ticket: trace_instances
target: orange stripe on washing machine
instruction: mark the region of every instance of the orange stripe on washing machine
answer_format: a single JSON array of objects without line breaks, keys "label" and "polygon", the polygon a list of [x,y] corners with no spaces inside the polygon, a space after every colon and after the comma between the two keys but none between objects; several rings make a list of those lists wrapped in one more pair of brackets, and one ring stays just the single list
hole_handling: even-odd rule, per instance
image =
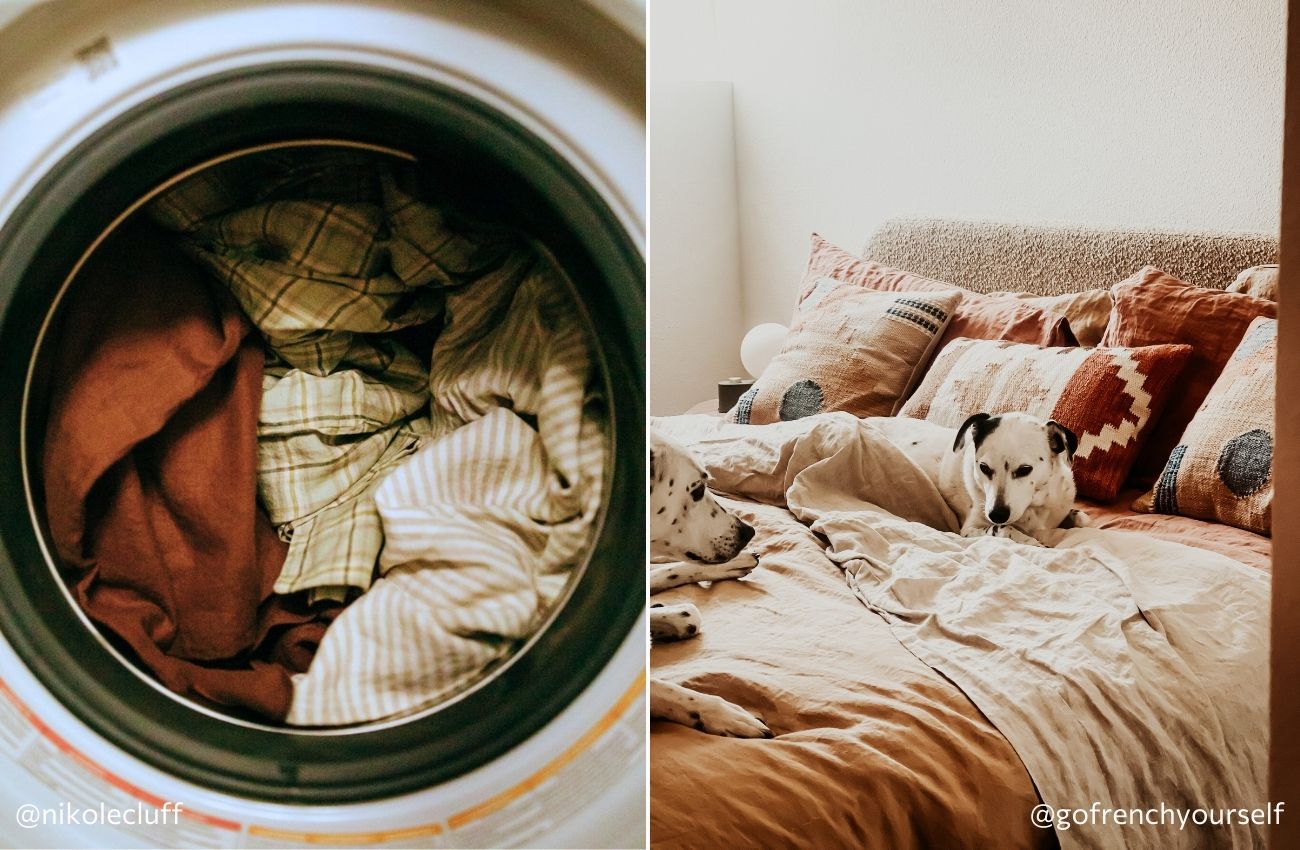
[{"label": "orange stripe on washing machine", "polygon": [[404,839],[439,835],[444,830],[440,824],[429,824],[423,826],[399,830],[369,833],[311,833],[290,831],[252,825],[248,826],[250,835],[271,839],[310,844],[336,844],[351,845],[374,844]]},{"label": "orange stripe on washing machine", "polygon": [[[635,681],[602,718],[559,756],[525,780],[480,804],[455,815],[448,820],[449,828],[456,829],[494,813],[530,791],[554,775],[602,736],[645,691],[646,673],[644,667]],[[311,833],[287,831],[254,825],[248,827],[248,834],[267,838],[311,844],[345,843],[360,844],[374,844],[406,838],[433,836],[443,832],[441,824],[434,823],[408,829],[369,833]],[[111,773],[86,757],[39,719],[21,699],[0,678],[0,690],[26,719],[49,741],[105,781],[147,803],[161,808],[165,801]],[[185,809],[184,817],[238,832],[242,824]]]},{"label": "orange stripe on washing machine", "polygon": [[[562,754],[524,781],[478,805],[455,815],[447,821],[451,829],[455,829],[493,813],[537,786],[552,776],[606,732],[638,697],[644,694],[646,673],[643,668],[637,679],[596,724]],[[313,833],[289,831],[254,825],[249,826],[249,835],[279,840],[311,844],[375,844],[407,838],[438,835],[443,831],[441,825],[436,823],[410,829],[367,833]]]},{"label": "orange stripe on washing machine", "polygon": [[559,756],[525,780],[478,805],[454,815],[448,819],[448,826],[454,830],[494,813],[535,788],[553,776],[604,734],[635,701],[645,693],[646,673],[644,668],[635,681],[612,708],[590,729]]},{"label": "orange stripe on washing machine", "polygon": [[[54,746],[71,757],[86,769],[112,786],[148,804],[161,809],[168,801],[151,794],[110,772],[75,748],[40,719],[35,714],[1,678],[0,690],[31,725]],[[214,826],[238,832],[243,827],[240,823],[192,811],[186,808],[181,811],[184,817]]]}]

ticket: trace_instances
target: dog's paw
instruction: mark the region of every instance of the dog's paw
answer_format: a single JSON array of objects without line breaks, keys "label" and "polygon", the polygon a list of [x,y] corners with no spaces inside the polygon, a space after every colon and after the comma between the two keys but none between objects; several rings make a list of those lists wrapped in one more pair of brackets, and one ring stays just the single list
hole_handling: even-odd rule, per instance
[{"label": "dog's paw", "polygon": [[700,694],[694,702],[690,714],[695,729],[714,735],[741,738],[772,738],[773,734],[761,719],[727,700],[715,696]]},{"label": "dog's paw", "polygon": [[1012,536],[1012,530],[1009,526],[1003,525],[995,525],[989,527],[985,532],[987,536],[1002,538],[1008,538]]},{"label": "dog's paw", "polygon": [[1060,523],[1059,528],[1064,529],[1088,527],[1092,524],[1091,518],[1086,511],[1076,509],[1072,509]]},{"label": "dog's paw", "polygon": [[1037,533],[1030,534],[1013,527],[1008,527],[1006,537],[1012,541],[1026,545],[1035,546],[1052,545],[1049,541],[1045,539]]},{"label": "dog's paw", "polygon": [[652,641],[669,642],[694,637],[700,632],[701,616],[697,606],[686,603],[673,605],[653,605],[650,611],[650,630]]},{"label": "dog's paw", "polygon": [[743,551],[739,556],[722,564],[708,565],[700,565],[697,573],[699,581],[715,581],[744,578],[759,565],[758,557]]}]

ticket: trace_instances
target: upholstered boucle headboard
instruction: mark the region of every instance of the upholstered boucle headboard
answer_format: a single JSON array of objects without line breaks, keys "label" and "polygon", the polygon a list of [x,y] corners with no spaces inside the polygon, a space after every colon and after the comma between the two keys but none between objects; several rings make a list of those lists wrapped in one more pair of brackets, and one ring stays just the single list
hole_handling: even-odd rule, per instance
[{"label": "upholstered boucle headboard", "polygon": [[1278,237],[1267,234],[1031,225],[942,219],[899,218],[888,220],[870,237],[863,255],[868,259],[977,291],[1030,291],[1049,295],[1111,286],[1146,265],[1153,265],[1194,285],[1220,289],[1229,285],[1243,268],[1277,261]]}]

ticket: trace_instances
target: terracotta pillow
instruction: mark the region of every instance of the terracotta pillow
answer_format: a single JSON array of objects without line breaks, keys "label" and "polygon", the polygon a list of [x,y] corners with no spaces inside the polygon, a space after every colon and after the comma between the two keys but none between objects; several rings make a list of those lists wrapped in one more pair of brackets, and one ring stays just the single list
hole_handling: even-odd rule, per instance
[{"label": "terracotta pillow", "polygon": [[973,413],[1024,412],[1060,422],[1080,438],[1073,465],[1079,495],[1108,501],[1117,495],[1151,427],[1192,350],[1187,346],[1161,345],[1138,348],[1052,348],[1004,342],[958,339],[938,354],[919,387],[900,413],[955,428]]},{"label": "terracotta pillow", "polygon": [[1279,266],[1275,263],[1247,268],[1238,275],[1232,284],[1227,287],[1227,291],[1246,294],[1272,301],[1278,301]]},{"label": "terracotta pillow", "polygon": [[907,391],[917,382],[962,295],[958,292],[914,293],[877,292],[844,283],[816,289],[798,305],[786,343],[749,390],[742,394],[727,418],[738,423],[762,424],[830,411],[848,411],[860,416],[893,415]]},{"label": "terracotta pillow", "polygon": [[1070,329],[1079,345],[1091,347],[1099,344],[1109,320],[1112,304],[1110,289],[1094,289],[1080,292],[1051,295],[1041,295],[1029,292],[1009,293],[992,293],[996,296],[1015,298],[1038,307],[1046,312],[1064,316],[1068,321]]},{"label": "terracotta pillow", "polygon": [[799,298],[801,303],[817,286],[832,282],[844,282],[878,291],[960,291],[963,297],[940,342],[940,349],[954,338],[998,339],[1054,346],[1076,345],[1076,341],[1067,318],[1032,303],[978,293],[939,281],[865,260],[831,243],[814,233],[811,238],[811,251]]},{"label": "terracotta pillow", "polygon": [[1275,430],[1274,405],[1275,393],[1277,320],[1258,317],[1251,325],[1169,458],[1155,488],[1135,501],[1134,509],[1217,521],[1262,534],[1271,535],[1271,511],[1274,488],[1272,465]]},{"label": "terracotta pillow", "polygon": [[1102,346],[1136,347],[1159,344],[1187,344],[1194,350],[1167,409],[1148,440],[1148,447],[1133,468],[1134,485],[1149,487],[1161,472],[1171,453],[1252,321],[1258,317],[1276,318],[1276,303],[1248,295],[1195,287],[1153,267],[1145,267],[1132,277],[1111,287],[1114,304],[1110,321],[1102,340]]}]

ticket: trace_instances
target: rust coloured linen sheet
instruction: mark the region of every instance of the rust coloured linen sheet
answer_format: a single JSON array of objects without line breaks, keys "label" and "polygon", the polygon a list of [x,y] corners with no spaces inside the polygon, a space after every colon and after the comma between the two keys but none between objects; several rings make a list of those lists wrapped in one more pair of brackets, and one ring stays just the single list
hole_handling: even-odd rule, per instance
[{"label": "rust coloured linen sheet", "polygon": [[1119,530],[1143,533],[1151,537],[1215,552],[1250,566],[1271,571],[1271,539],[1253,532],[1220,523],[1175,515],[1145,513],[1132,510],[1130,504],[1145,491],[1131,489],[1120,493],[1113,502],[1104,505],[1080,499],[1078,506],[1088,511],[1094,528]]},{"label": "rust coloured linen sheet", "polygon": [[291,674],[305,670],[336,608],[308,608],[302,600],[271,593],[287,549],[256,502],[256,428],[261,397],[262,345],[233,301],[188,260],[148,227],[129,225],[93,256],[77,279],[56,347],[51,405],[44,448],[44,488],[50,532],[77,602],[93,621],[120,637],[149,669],[171,690],[279,720],[287,712],[292,693]]},{"label": "rust coloured linen sheet", "polygon": [[[887,538],[900,564],[914,558],[903,523],[878,534],[879,521],[853,522],[854,500],[839,492],[801,517],[829,536],[831,561],[822,539],[782,507],[786,490],[811,462],[792,463],[795,439],[765,439],[756,428],[744,446],[698,417],[696,448],[714,461],[735,450],[751,462],[745,475],[710,466],[722,487],[771,504],[732,502],[758,525],[759,568],[746,581],[678,589],[659,599],[696,602],[704,616],[700,639],[653,649],[654,674],[728,697],[763,716],[777,736],[772,741],[725,740],[661,722],[652,727],[652,841],[656,847],[1038,847],[1058,844],[1053,830],[1032,827],[1028,814],[1039,798],[1025,763],[1031,764],[1049,802],[1072,804],[1073,789],[1120,797],[1170,792],[1171,805],[1202,794],[1201,804],[1252,794],[1264,763],[1252,721],[1261,678],[1237,647],[1226,646],[1218,663],[1207,663],[1185,642],[1197,622],[1182,598],[1161,598],[1167,579],[1153,587],[1140,566],[1115,558],[1115,546],[1157,559],[1171,553],[1157,537],[1089,531],[1076,535],[1089,556],[1028,550],[1023,559],[1061,572],[1061,581],[1098,581],[1122,602],[1126,585],[1155,604],[1143,620],[1122,627],[1132,643],[1101,637],[1092,655],[1048,654],[1047,666],[1080,660],[1098,671],[1081,679],[1100,687],[1097,705],[1056,703],[1050,678],[1045,692],[1034,690],[1032,670],[1006,668],[1028,705],[1008,705],[1004,695],[982,688],[979,625],[960,604],[933,618],[911,619],[899,599],[942,600],[943,573],[967,546],[1012,545],[1000,540],[954,544],[946,534],[927,543],[934,549],[909,565],[910,574],[889,574],[891,564],[880,564],[882,585],[873,586],[874,556]],[[1111,704],[1158,716],[1185,699],[1174,715],[1196,717],[1207,740],[1222,738],[1235,745],[1187,749],[1166,739],[1159,723],[1142,727],[1152,745],[1167,747],[1162,770],[1145,775],[1146,752],[1130,752],[1117,744],[1127,736],[1104,732]],[[951,660],[929,654],[926,659],[965,682],[976,702],[995,712],[1021,754],[958,686],[902,646],[926,654],[949,625],[974,629],[955,641]],[[1034,727],[1045,728],[1041,707],[1077,715],[1090,732],[1055,751],[1034,740]],[[1256,588],[1227,600],[1239,612],[1258,595],[1259,575],[1211,555],[1188,563]],[[945,527],[941,509],[894,495],[912,487],[902,467],[877,495],[914,514],[930,511],[930,526]],[[1128,694],[1116,684],[1117,667],[1132,657],[1139,682],[1151,677],[1154,695]],[[1060,834],[1066,846],[1104,846],[1114,835],[1071,829]],[[1147,832],[1125,835],[1142,846],[1200,839]],[[1248,721],[1225,720],[1199,700],[1208,691]],[[846,568],[862,593],[896,622],[893,629],[844,584]],[[1257,637],[1257,611],[1237,635],[1246,645]],[[1239,831],[1224,837],[1226,846],[1251,846],[1255,837]],[[1123,527],[1124,511],[1098,510],[1100,521]],[[1161,663],[1181,664],[1179,683],[1162,678]],[[1231,550],[1232,542],[1205,529],[1192,530],[1198,535]],[[669,419],[677,437],[691,443],[691,429]],[[1173,581],[1180,590],[1199,594],[1196,584]],[[790,423],[780,427],[795,435],[809,425]],[[1026,628],[1042,628],[1039,618],[1024,620]],[[1256,566],[1267,560],[1254,545]],[[1005,569],[1025,569],[1012,557]]]},{"label": "rust coloured linen sheet", "polygon": [[725,500],[756,526],[760,566],[749,580],[676,589],[656,596],[654,601],[695,602],[704,614],[699,638],[652,648],[653,674],[728,697],[761,715],[778,737],[768,742],[710,736],[683,726],[657,721],[651,727],[651,839],[655,848],[920,848],[1055,848],[1053,832],[1032,828],[1028,814],[1039,798],[1015,750],[956,686],[929,668],[900,644],[883,619],[867,611],[846,585],[843,572],[823,554],[823,544],[787,511],[778,507]]}]

